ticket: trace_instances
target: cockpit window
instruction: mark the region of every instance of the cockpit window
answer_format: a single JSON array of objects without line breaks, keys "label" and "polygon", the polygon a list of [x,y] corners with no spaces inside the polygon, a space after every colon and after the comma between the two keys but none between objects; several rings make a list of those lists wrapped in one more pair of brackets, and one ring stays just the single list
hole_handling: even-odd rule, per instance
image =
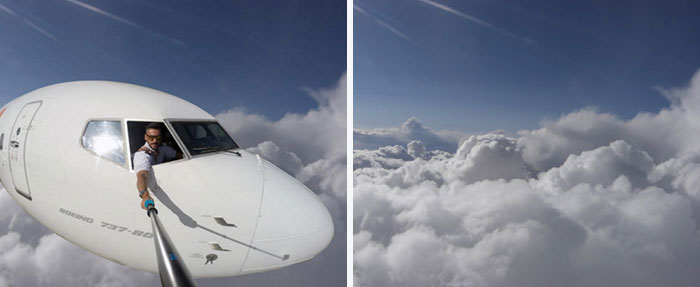
[{"label": "cockpit window", "polygon": [[235,149],[238,149],[239,147],[217,122],[189,122],[176,121],[171,123],[171,124],[177,134],[192,156],[213,152]]},{"label": "cockpit window", "polygon": [[82,138],[82,144],[86,149],[115,162],[122,165],[125,163],[123,139],[122,130],[120,121],[113,121],[99,120],[97,121],[91,121],[88,123]]},{"label": "cockpit window", "polygon": [[[167,146],[175,150],[176,154],[182,155],[182,150],[176,142],[172,135],[162,122],[137,121],[127,120],[127,129],[129,148],[129,153],[132,159],[134,155],[138,150],[140,148],[144,146],[145,142],[144,136],[146,132],[146,128],[148,124],[155,123],[160,124],[162,129],[161,131],[162,139],[160,144],[163,146]],[[170,159],[164,158],[164,163],[174,159]],[[132,169],[134,164],[132,160]],[[156,162],[153,165],[160,164]]]}]

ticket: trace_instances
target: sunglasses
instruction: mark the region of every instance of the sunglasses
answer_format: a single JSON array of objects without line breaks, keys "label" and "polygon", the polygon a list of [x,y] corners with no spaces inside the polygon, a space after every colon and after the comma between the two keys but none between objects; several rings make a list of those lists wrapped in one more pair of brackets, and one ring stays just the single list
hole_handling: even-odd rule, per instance
[{"label": "sunglasses", "polygon": [[154,139],[159,141],[163,138],[162,137],[161,135],[156,136],[146,135],[146,136],[149,140],[153,140]]}]

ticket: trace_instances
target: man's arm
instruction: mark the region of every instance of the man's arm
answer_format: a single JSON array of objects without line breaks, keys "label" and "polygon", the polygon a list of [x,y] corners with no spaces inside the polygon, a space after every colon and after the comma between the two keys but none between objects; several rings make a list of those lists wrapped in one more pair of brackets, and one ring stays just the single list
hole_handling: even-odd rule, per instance
[{"label": "man's arm", "polygon": [[144,210],[145,209],[144,205],[146,201],[147,200],[151,199],[150,195],[147,188],[148,184],[148,178],[149,172],[146,170],[142,170],[138,172],[137,173],[137,189],[141,194],[141,191],[145,191],[141,196],[142,201],[141,202],[141,206]]},{"label": "man's arm", "polygon": [[141,151],[135,153],[133,160],[134,169],[136,172],[137,182],[136,182],[138,193],[144,192],[140,194],[141,202],[141,207],[145,209],[144,204],[146,200],[151,199],[150,195],[148,192],[148,179],[152,164],[154,158],[145,153],[147,152]]}]

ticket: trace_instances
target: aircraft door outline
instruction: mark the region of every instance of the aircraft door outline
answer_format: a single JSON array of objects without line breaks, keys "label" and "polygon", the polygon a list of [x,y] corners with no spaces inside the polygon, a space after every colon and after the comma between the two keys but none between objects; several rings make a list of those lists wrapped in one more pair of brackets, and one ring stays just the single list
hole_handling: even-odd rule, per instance
[{"label": "aircraft door outline", "polygon": [[19,113],[14,123],[10,134],[9,143],[9,167],[12,177],[15,190],[21,195],[31,201],[32,199],[27,177],[25,156],[26,154],[26,144],[29,133],[31,129],[31,124],[43,101],[35,101],[26,104]]}]

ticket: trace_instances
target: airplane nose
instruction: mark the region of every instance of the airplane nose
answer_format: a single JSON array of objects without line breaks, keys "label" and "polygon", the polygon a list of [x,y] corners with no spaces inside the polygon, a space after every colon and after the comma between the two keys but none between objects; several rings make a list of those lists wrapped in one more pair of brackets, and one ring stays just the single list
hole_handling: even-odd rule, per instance
[{"label": "airplane nose", "polygon": [[264,187],[258,222],[249,253],[242,269],[242,274],[266,271],[279,268],[312,258],[328,246],[334,233],[334,228],[330,214],[318,196],[297,180],[270,163],[265,165]]}]

